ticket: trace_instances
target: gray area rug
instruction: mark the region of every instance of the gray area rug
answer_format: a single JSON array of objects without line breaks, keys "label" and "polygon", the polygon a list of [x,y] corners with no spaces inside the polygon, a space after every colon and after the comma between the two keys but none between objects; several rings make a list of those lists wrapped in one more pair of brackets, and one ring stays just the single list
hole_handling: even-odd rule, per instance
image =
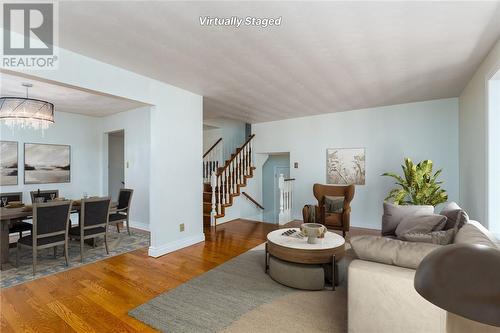
[{"label": "gray area rug", "polygon": [[69,248],[69,266],[66,266],[63,254],[63,247],[59,246],[57,252],[57,257],[54,258],[52,248],[38,250],[37,273],[34,277],[32,271],[32,250],[25,247],[21,249],[20,256],[20,263],[19,267],[15,267],[17,248],[10,248],[9,253],[9,262],[11,263],[6,264],[6,269],[1,271],[0,276],[0,284],[1,288],[9,287],[49,275],[101,260],[135,250],[149,246],[149,232],[131,229],[131,235],[129,236],[124,227],[119,234],[114,227],[109,226],[108,239],[109,255],[106,254],[104,246],[103,237],[98,238],[97,244],[95,248],[85,244],[84,251],[84,263],[80,263],[80,245],[79,241],[70,241]]},{"label": "gray area rug", "polygon": [[[173,289],[130,311],[129,315],[159,330],[166,332],[239,332],[276,331],[301,332],[307,331],[344,332],[346,325],[346,303],[345,288],[338,288],[335,292],[329,291],[309,292],[292,289],[277,283],[264,273],[264,250],[251,250]],[[332,315],[332,303],[339,303],[336,317]],[[309,310],[303,311],[301,304]],[[274,323],[281,326],[276,327]]]}]

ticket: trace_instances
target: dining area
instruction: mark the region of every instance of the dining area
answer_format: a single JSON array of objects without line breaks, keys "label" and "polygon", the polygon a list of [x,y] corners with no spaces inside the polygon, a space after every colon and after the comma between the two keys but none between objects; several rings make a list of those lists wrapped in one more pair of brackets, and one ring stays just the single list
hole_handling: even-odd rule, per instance
[{"label": "dining area", "polygon": [[[54,272],[48,266],[67,267],[75,264],[81,264],[94,261],[98,258],[105,258],[115,249],[111,248],[110,237],[116,239],[133,238],[130,227],[130,210],[133,194],[133,189],[121,188],[115,202],[109,196],[86,196],[78,199],[61,197],[57,189],[29,191],[29,200],[23,200],[23,192],[0,193],[0,220],[1,224],[0,235],[0,256],[2,275],[6,275],[8,271],[22,271],[24,275],[28,275],[28,271],[34,277],[37,273]],[[126,244],[126,240],[119,242]],[[2,276],[2,287],[4,281]]]}]

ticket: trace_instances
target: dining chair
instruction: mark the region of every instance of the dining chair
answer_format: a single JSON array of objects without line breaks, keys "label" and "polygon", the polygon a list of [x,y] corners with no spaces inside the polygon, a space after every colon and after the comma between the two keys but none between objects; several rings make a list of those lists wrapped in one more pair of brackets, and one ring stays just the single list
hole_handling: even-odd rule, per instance
[{"label": "dining chair", "polygon": [[52,200],[52,194],[54,199],[59,197],[59,190],[46,190],[40,191],[36,190],[38,191],[30,191],[31,201],[33,203],[35,203],[35,198],[39,197],[43,198],[43,202],[47,202],[51,200]]},{"label": "dining chair", "polygon": [[83,262],[84,256],[84,241],[87,239],[94,239],[100,236],[104,236],[105,249],[107,254],[109,254],[107,239],[107,230],[109,219],[109,214],[111,199],[108,197],[92,198],[82,199],[81,204],[81,219],[78,226],[69,229],[69,233],[70,237],[80,240],[80,246],[81,262]]},{"label": "dining chair", "polygon": [[22,247],[31,247],[33,254],[33,276],[36,272],[37,256],[38,250],[54,247],[54,257],[56,257],[57,245],[64,245],[64,254],[67,266],[69,265],[68,252],[68,234],[70,210],[72,205],[71,201],[59,201],[61,202],[39,203],[33,204],[33,229],[30,235],[21,237],[17,242],[16,265],[19,266],[19,256]]},{"label": "dining chair", "polygon": [[118,233],[120,232],[119,223],[124,222],[126,223],[127,231],[130,236],[129,220],[130,214],[130,207],[133,193],[133,189],[120,189],[118,201],[118,205],[115,213],[110,214],[109,219],[109,224],[116,225]]},{"label": "dining chair", "polygon": [[[22,233],[25,231],[32,231],[32,224],[27,222],[22,221],[22,219],[17,219],[13,221],[9,227],[9,234],[14,233],[19,233],[19,237],[22,237]],[[0,207],[4,207],[4,206],[9,204],[9,202],[15,201],[22,202],[22,192],[12,192],[8,193],[0,193]]]}]

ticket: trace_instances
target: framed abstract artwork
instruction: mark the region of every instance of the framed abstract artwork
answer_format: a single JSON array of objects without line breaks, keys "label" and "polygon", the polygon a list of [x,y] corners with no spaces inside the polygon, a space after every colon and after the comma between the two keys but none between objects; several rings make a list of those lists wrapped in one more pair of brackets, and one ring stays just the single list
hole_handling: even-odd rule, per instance
[{"label": "framed abstract artwork", "polygon": [[64,183],[69,183],[71,178],[71,150],[69,145],[44,144],[30,143],[24,143],[24,184],[31,184]]},{"label": "framed abstract artwork", "polygon": [[17,185],[18,183],[18,143],[11,141],[0,141],[0,186]]},{"label": "framed abstract artwork", "polygon": [[365,185],[365,179],[366,175],[365,166],[365,148],[332,148],[327,150],[326,167],[326,171],[327,184],[332,184],[345,185],[349,184],[360,185]]}]

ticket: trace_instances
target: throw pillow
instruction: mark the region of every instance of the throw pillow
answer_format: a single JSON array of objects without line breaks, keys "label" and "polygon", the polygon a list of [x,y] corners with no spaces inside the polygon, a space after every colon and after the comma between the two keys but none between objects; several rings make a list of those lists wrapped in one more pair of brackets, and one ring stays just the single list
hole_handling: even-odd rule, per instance
[{"label": "throw pillow", "polygon": [[466,212],[462,209],[454,202],[450,202],[441,210],[440,214],[447,217],[447,222],[443,230],[453,229],[454,228],[459,229],[469,221],[469,218]]},{"label": "throw pillow", "polygon": [[343,212],[344,198],[343,196],[325,196],[324,199],[325,209],[327,213],[341,213]]},{"label": "throw pillow", "polygon": [[447,245],[452,243],[455,235],[455,229],[451,229],[447,230],[434,231],[429,233],[421,233],[415,232],[402,235],[401,240],[412,242],[417,242],[434,244],[443,245]]},{"label": "throw pillow", "polygon": [[395,205],[388,202],[384,202],[383,207],[384,211],[382,219],[382,235],[385,236],[395,235],[395,231],[398,225],[404,217],[411,215],[430,215],[434,213],[434,207],[429,205]]},{"label": "throw pillow", "polygon": [[414,269],[416,269],[425,256],[434,250],[441,247],[440,245],[425,243],[406,242],[400,240],[377,236],[371,236],[365,235],[353,237],[350,241],[352,248],[359,259],[377,262],[385,264]]},{"label": "throw pillow", "polygon": [[437,214],[432,214],[430,215],[411,215],[404,218],[402,220],[398,225],[395,231],[396,236],[399,238],[407,233],[429,233],[433,231],[437,231],[442,230],[446,223],[447,218],[445,216]]}]

